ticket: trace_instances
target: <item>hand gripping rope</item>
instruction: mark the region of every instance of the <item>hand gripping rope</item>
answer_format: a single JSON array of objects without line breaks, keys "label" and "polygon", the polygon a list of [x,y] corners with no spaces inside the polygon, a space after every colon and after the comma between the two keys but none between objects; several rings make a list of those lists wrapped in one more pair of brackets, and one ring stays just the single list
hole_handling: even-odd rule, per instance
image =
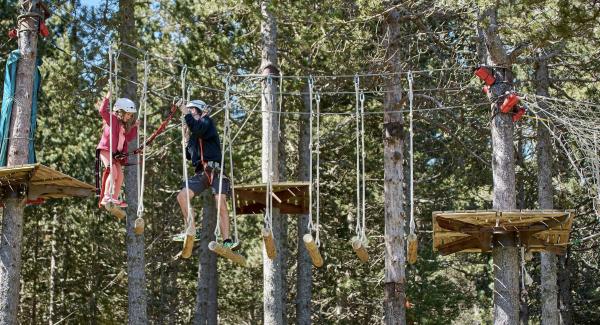
[{"label": "hand gripping rope", "polygon": [[355,229],[356,235],[351,242],[353,248],[359,259],[363,262],[368,261],[368,253],[366,249],[367,244],[366,233],[366,221],[365,212],[366,208],[365,197],[365,166],[364,161],[365,157],[364,144],[364,107],[365,95],[360,89],[360,80],[357,74],[354,79],[355,91],[356,136],[356,189],[357,193],[356,200],[356,225]]},{"label": "hand gripping rope", "polygon": [[413,83],[413,74],[409,71],[407,78],[408,78],[409,90],[408,97],[409,95],[409,153],[410,161],[409,159],[410,179],[410,223],[409,227],[410,231],[408,236],[407,253],[407,259],[410,264],[415,264],[417,257],[418,243],[416,234],[415,233],[414,204],[414,166],[413,162],[414,160],[413,141],[414,137],[413,120],[413,104],[414,100]]}]

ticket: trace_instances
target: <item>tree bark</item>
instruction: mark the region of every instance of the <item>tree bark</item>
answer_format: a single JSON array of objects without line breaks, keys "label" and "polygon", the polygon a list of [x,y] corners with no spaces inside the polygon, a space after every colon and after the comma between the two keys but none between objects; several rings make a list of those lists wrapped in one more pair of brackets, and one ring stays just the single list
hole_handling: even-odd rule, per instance
[{"label": "tree bark", "polygon": [[566,255],[559,256],[559,267],[558,278],[559,286],[560,320],[560,324],[565,325],[570,325],[574,324],[573,317],[573,310],[571,302],[570,268],[568,256],[569,252],[568,250]]},{"label": "tree bark", "polygon": [[[299,215],[297,227],[298,236],[297,241],[298,250],[297,261],[297,286],[296,309],[296,323],[299,325],[307,325],[311,324],[312,266],[310,257],[304,244],[303,237],[307,232],[307,227],[309,220],[309,214]],[[309,116],[305,114],[300,116],[300,135],[298,147],[299,161],[299,179],[302,181],[310,181],[309,176],[309,161],[310,157],[309,138]],[[310,97],[308,94],[308,85],[304,89],[302,98],[305,113],[310,111]]]},{"label": "tree bark", "polygon": [[214,230],[216,225],[217,212],[215,200],[209,192],[205,191],[201,196],[203,209],[202,218],[202,231],[200,240],[199,255],[198,282],[195,312],[194,313],[194,324],[200,325],[201,324],[205,325],[217,324],[217,312],[218,308],[217,295],[218,276],[217,269],[217,255],[212,252],[208,249],[208,243],[215,240]]},{"label": "tree bark", "polygon": [[[137,166],[138,158],[136,154],[130,157],[131,166],[125,168],[124,176],[125,194],[128,203],[126,223],[127,268],[128,282],[128,316],[129,324],[148,324],[147,313],[147,305],[146,286],[144,234],[138,235],[134,234],[134,222],[137,217],[138,195],[138,170]],[[137,62],[126,56],[136,57],[138,53],[125,45],[121,50],[125,55],[119,56],[123,78],[133,81],[132,82],[124,81],[122,88],[123,93],[116,96],[126,97],[137,103],[137,86],[134,82],[137,82]],[[137,40],[137,34],[135,21],[134,0],[119,0],[119,9],[120,25],[119,32],[120,38],[124,43],[136,45]],[[138,144],[137,138],[129,142],[129,148],[136,148]]]},{"label": "tree bark", "polygon": [[[541,290],[540,294],[542,308],[541,315],[541,321],[542,325],[559,325],[558,297],[557,270],[558,259],[554,253],[543,252],[540,254],[541,264]],[[541,122],[537,122],[537,146],[536,150],[537,154],[538,174],[538,202],[541,209],[553,209],[552,163],[551,138],[549,130]],[[549,96],[549,75],[548,64],[545,59],[541,58],[536,62],[535,71],[536,94],[542,96]]]},{"label": "tree bark", "polygon": [[[29,143],[29,136],[31,125],[31,113],[33,94],[34,73],[36,68],[38,17],[30,16],[22,18],[18,22],[19,34],[18,43],[21,56],[18,65],[14,101],[10,125],[8,148],[7,166],[14,166],[28,163]],[[19,302],[22,245],[23,227],[24,193],[21,188],[16,188],[12,191],[5,193],[4,200],[5,208],[2,223],[2,237],[0,241],[0,325],[17,324],[17,314]],[[30,8],[32,1],[21,0],[21,8]],[[31,8],[32,12],[39,13],[38,8]]]},{"label": "tree bark", "polygon": [[388,72],[394,73],[386,82],[386,92],[383,103],[384,111],[384,180],[385,224],[385,276],[384,299],[384,321],[386,325],[399,324],[406,324],[405,295],[405,261],[404,228],[405,218],[403,206],[404,201],[403,186],[403,172],[404,122],[401,110],[402,93],[401,82],[400,46],[399,39],[400,34],[399,13],[395,8],[386,15],[384,29],[387,36],[386,62],[388,62]]},{"label": "tree bark", "polygon": [[49,292],[48,315],[49,325],[53,325],[54,311],[55,290],[56,284],[55,285],[56,262],[55,257],[57,253],[56,246],[56,228],[58,224],[58,215],[55,207],[53,210],[53,216],[51,228],[51,238],[50,242],[51,248],[50,264],[49,277]]},{"label": "tree bark", "polygon": [[[277,47],[276,43],[277,31],[276,21],[270,9],[272,5],[271,0],[263,0],[261,4],[262,21],[261,26],[261,39],[262,43],[261,60],[261,69],[265,78],[262,84],[263,93],[261,106],[262,114],[262,151],[261,156],[262,166],[261,170],[263,182],[267,182],[270,173],[272,182],[279,181],[279,164],[275,161],[271,161],[271,167],[269,171],[269,160],[276,160],[279,155],[278,151],[279,137],[278,115],[274,113],[277,109],[277,101],[278,87],[275,78],[278,74]],[[272,232],[275,238],[277,256],[271,261],[263,248],[263,267],[264,287],[263,291],[264,319],[264,324],[284,324],[284,307],[285,295],[283,285],[283,272],[284,254],[282,254],[282,238],[278,238],[282,231],[282,224],[279,209],[275,208],[272,212]]]},{"label": "tree bark", "polygon": [[[494,266],[494,325],[510,325],[519,323],[519,268],[517,242],[515,233],[493,235],[493,249],[492,253]],[[492,160],[494,193],[493,194],[493,208],[500,211],[512,210],[516,208],[515,177],[515,162],[513,142],[514,125],[510,114],[498,113],[492,121],[491,126],[493,155]],[[496,6],[484,11],[484,16],[487,21],[488,25],[484,32],[484,36],[488,51],[488,63],[494,66],[505,67],[496,69],[497,76],[511,85],[513,77],[510,67],[512,64],[511,57],[506,51],[503,43],[498,34],[497,11]],[[494,112],[498,112],[500,103],[496,102],[491,105]]]}]

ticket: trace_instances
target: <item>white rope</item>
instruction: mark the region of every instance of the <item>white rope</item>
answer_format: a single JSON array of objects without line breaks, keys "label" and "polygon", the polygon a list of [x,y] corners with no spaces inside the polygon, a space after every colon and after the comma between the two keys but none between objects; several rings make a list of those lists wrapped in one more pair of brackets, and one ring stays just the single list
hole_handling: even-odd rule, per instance
[{"label": "white rope", "polygon": [[314,81],[312,77],[308,77],[309,95],[309,221],[307,227],[308,232],[311,234],[314,228],[313,217],[312,210],[313,212],[313,194],[312,196],[313,188],[313,93]]},{"label": "white rope", "polygon": [[360,80],[357,74],[354,79],[355,93],[355,105],[356,127],[355,131],[356,135],[356,225],[355,230],[357,237],[362,238],[361,215],[361,202],[360,161],[360,123],[359,119],[360,117],[360,109],[359,105],[360,101]]},{"label": "white rope", "polygon": [[316,178],[315,182],[316,188],[316,224],[314,225],[315,237],[315,244],[320,247],[320,209],[320,114],[320,95],[318,91],[315,96],[316,108],[316,138],[317,136],[316,145]]},{"label": "white rope", "polygon": [[[221,199],[224,171],[225,151],[229,142],[230,130],[229,132],[230,126],[230,104],[229,100],[230,78],[228,75],[225,81],[226,86],[225,97],[224,119],[223,134],[223,146],[221,152],[221,156],[219,172],[219,184],[217,193]],[[216,227],[214,232],[216,240],[221,235],[220,230],[220,220],[221,204],[220,199],[217,205],[217,222]],[[236,243],[237,241],[237,234],[236,236]]]},{"label": "white rope", "polygon": [[361,229],[360,238],[363,243],[366,243],[366,181],[365,162],[366,154],[364,142],[365,133],[364,124],[364,109],[365,95],[363,91],[360,91],[359,97],[360,103],[360,107],[361,129],[360,133],[361,137],[361,144],[360,148],[361,154],[361,173],[362,177],[361,192],[361,200],[362,208],[361,206],[362,222]]},{"label": "white rope", "polygon": [[[230,177],[230,181],[232,200],[232,212],[234,231],[234,242],[237,243],[239,242],[238,229],[237,225],[236,202],[235,189],[234,178],[233,153],[233,140],[231,137],[231,128],[230,123],[227,135],[226,133],[226,138],[229,144],[229,155]],[[230,107],[229,86],[228,84],[226,95],[226,107]],[[225,112],[226,115],[231,114],[226,112]]]},{"label": "white rope", "polygon": [[109,101],[109,109],[108,107],[109,115],[109,172],[110,170],[109,177],[110,181],[109,182],[110,187],[109,191],[110,201],[114,195],[114,190],[115,185],[113,165],[113,134],[112,130],[113,110],[113,101],[112,99],[115,88],[113,80],[114,56],[112,45],[109,49],[109,94],[110,92]]},{"label": "white rope", "polygon": [[[141,218],[144,212],[144,206],[143,202],[144,198],[145,178],[145,165],[146,161],[145,150],[145,146],[143,146],[138,159],[141,159],[141,172],[139,170],[140,164],[137,164],[138,168],[138,178],[139,194],[138,203],[137,216]],[[141,114],[143,109],[143,141],[142,143],[146,144],[147,134],[147,87],[150,68],[148,61],[144,61],[144,74],[143,87],[140,105],[140,112]],[[139,142],[139,131],[138,133],[138,144]]]},{"label": "white rope", "polygon": [[[195,234],[192,230],[194,227],[194,219],[192,215],[192,211],[189,193],[189,187],[188,174],[186,162],[186,140],[185,133],[186,123],[182,123],[181,131],[182,133],[182,160],[183,176],[185,180],[186,195],[187,215],[186,235],[195,236]],[[186,84],[187,67],[183,66],[181,73],[181,77],[182,101],[186,98]],[[185,106],[185,101],[181,104]]]},{"label": "white rope", "polygon": [[411,235],[415,233],[415,228],[416,228],[414,216],[414,160],[413,141],[414,137],[413,120],[413,105],[414,101],[413,84],[413,74],[409,70],[408,74],[409,94],[409,153],[410,159],[409,163],[410,173],[410,233]]},{"label": "white rope", "polygon": [[[272,231],[272,180],[273,172],[272,174],[273,158],[273,138],[272,140],[273,122],[272,114],[270,111],[267,115],[267,125],[268,123],[267,138],[268,149],[267,156],[268,161],[267,180],[266,200],[265,213],[265,228]],[[266,82],[267,84],[266,89],[271,87],[273,83],[272,76],[268,74]],[[269,108],[273,103],[275,94],[271,93],[271,98],[266,98]]]}]

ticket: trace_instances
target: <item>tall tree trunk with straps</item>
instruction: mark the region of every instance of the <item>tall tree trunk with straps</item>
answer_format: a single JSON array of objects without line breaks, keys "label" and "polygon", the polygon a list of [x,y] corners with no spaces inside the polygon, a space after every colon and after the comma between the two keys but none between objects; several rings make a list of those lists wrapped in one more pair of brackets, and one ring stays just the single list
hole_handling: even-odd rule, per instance
[{"label": "tall tree trunk with straps", "polygon": [[[494,266],[494,308],[493,312],[495,325],[510,325],[519,323],[519,265],[516,233],[493,234],[493,249],[492,253]],[[492,144],[493,194],[493,209],[501,211],[512,210],[516,208],[515,174],[515,162],[513,140],[514,125],[511,114],[497,113],[491,123]],[[511,84],[513,77],[511,68],[513,57],[507,53],[498,34],[497,13],[497,8],[493,7],[484,12],[483,18],[487,20],[488,27],[483,31],[488,51],[488,64],[502,68],[496,68],[496,76]],[[499,109],[497,101],[491,105],[495,114]]]},{"label": "tall tree trunk with straps", "polygon": [[[297,285],[296,308],[296,323],[299,325],[307,325],[311,324],[311,307],[312,285],[312,263],[307,249],[304,244],[303,237],[307,232],[307,227],[309,220],[309,215],[299,215],[297,227],[298,236],[297,241],[298,248],[297,263]],[[310,181],[309,176],[309,160],[311,152],[309,146],[309,116],[306,114],[300,116],[301,120],[300,129],[300,135],[298,147],[299,163],[299,177],[301,181]],[[304,89],[302,98],[303,102],[304,110],[307,114],[310,110],[310,97],[308,94],[308,85]]]},{"label": "tall tree trunk with straps", "polygon": [[218,307],[217,296],[218,275],[217,270],[217,255],[208,249],[208,243],[215,240],[214,230],[216,225],[217,212],[215,198],[206,190],[201,196],[203,209],[202,218],[202,231],[200,240],[199,255],[198,281],[194,319],[193,324],[200,325],[217,325],[217,311]]},{"label": "tall tree trunk with straps", "polygon": [[[33,87],[37,55],[37,33],[39,21],[39,11],[37,6],[30,6],[38,1],[21,0],[21,8],[30,8],[34,14],[22,17],[18,22],[19,35],[18,43],[21,56],[18,63],[14,101],[9,130],[7,166],[14,166],[28,163],[30,123],[31,119]],[[2,223],[2,235],[0,239],[0,325],[17,324],[17,314],[19,302],[20,280],[22,261],[23,213],[24,209],[25,191],[21,188],[15,188],[4,193],[3,201],[5,205]],[[24,10],[21,14],[27,14]]]},{"label": "tall tree trunk with straps", "polygon": [[[279,138],[278,116],[274,113],[277,109],[277,99],[278,89],[277,82],[278,70],[277,47],[276,43],[277,29],[276,21],[271,11],[272,2],[268,0],[263,0],[261,4],[261,12],[262,16],[261,29],[262,50],[261,55],[261,71],[265,77],[262,83],[263,94],[261,107],[262,113],[262,153],[261,157],[262,165],[261,173],[263,183],[270,177],[274,183],[279,180],[279,165],[276,160],[279,156],[278,150]],[[284,324],[285,317],[284,313],[285,291],[283,287],[283,265],[285,261],[281,246],[283,238],[278,238],[282,231],[282,224],[279,209],[275,207],[272,211],[272,230],[276,245],[277,255],[272,261],[267,255],[263,248],[263,266],[264,288],[263,294],[264,314],[264,324]],[[273,158],[270,164],[271,168],[269,171],[269,159]]]},{"label": "tall tree trunk with straps", "polygon": [[[126,199],[128,203],[126,223],[127,268],[128,282],[128,316],[129,324],[147,324],[147,304],[146,287],[144,234],[138,235],[134,234],[134,222],[137,217],[138,195],[138,157],[134,154],[130,159],[131,166],[125,167],[124,179]],[[137,53],[129,47],[123,45],[122,50],[125,55],[119,56],[123,78],[131,81],[123,81],[122,94],[116,94],[120,97],[125,97],[137,102],[137,85],[133,82],[137,82],[137,62],[129,57],[136,57]],[[119,0],[119,16],[120,20],[119,35],[122,42],[135,45],[137,41],[137,35],[135,23],[134,0]],[[129,148],[137,148],[139,142],[135,139],[129,143]],[[137,108],[139,109],[139,102]]]},{"label": "tall tree trunk with straps", "polygon": [[405,262],[404,225],[405,221],[403,183],[403,174],[404,122],[401,111],[402,95],[401,81],[400,42],[400,15],[397,9],[393,9],[386,14],[384,29],[387,41],[387,48],[385,61],[388,65],[387,72],[394,73],[386,81],[386,91],[383,104],[384,112],[384,175],[385,229],[385,272],[384,295],[384,321],[386,325],[406,324],[406,315],[405,302],[406,298],[405,281]]},{"label": "tall tree trunk with straps", "polygon": [[[542,316],[541,321],[542,325],[559,325],[557,268],[558,258],[554,253],[540,252],[541,264],[541,290],[540,295],[542,307]],[[538,174],[538,201],[540,209],[553,209],[552,163],[552,149],[550,132],[543,123],[537,122],[537,145],[536,150],[537,154]],[[544,58],[539,58],[535,65],[535,78],[536,94],[542,96],[549,96],[549,73],[547,60]]]}]

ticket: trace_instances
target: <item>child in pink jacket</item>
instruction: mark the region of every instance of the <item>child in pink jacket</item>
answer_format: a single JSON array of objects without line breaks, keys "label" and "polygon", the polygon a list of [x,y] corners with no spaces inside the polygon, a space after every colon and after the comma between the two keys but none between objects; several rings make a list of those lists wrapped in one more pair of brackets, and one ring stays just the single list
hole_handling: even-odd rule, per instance
[{"label": "child in pink jacket", "polygon": [[[110,202],[120,207],[127,207],[127,204],[118,199],[123,181],[123,167],[127,162],[128,142],[137,136],[137,130],[139,121],[132,123],[136,111],[135,104],[130,99],[124,98],[117,99],[113,107],[113,112],[109,112],[109,99],[111,94],[110,91],[107,95],[98,105],[99,112],[103,120],[103,132],[102,137],[97,147],[97,152],[105,168],[105,174],[103,180],[101,195],[103,194],[100,204],[105,205]],[[111,140],[112,135],[112,168],[110,168]],[[111,191],[111,187],[114,183],[114,190]],[[112,121],[112,134],[111,133],[111,119]],[[110,193],[113,192],[112,198]]]}]

